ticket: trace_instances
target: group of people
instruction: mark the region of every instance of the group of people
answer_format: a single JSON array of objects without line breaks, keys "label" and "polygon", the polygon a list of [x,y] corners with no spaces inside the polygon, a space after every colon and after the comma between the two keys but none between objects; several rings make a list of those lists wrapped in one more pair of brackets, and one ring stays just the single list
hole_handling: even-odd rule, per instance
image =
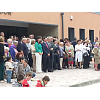
[{"label": "group of people", "polygon": [[[33,34],[29,35],[29,37],[28,38],[24,36],[19,39],[15,36],[10,36],[9,39],[5,40],[4,33],[5,32],[1,32],[0,35],[0,82],[2,82],[4,81],[4,77],[7,73],[7,83],[11,83],[11,78],[13,77],[17,77],[19,82],[20,81],[23,80],[23,77],[29,80],[36,75],[35,74],[35,73],[48,72],[53,72],[56,70],[68,69],[72,69],[77,68],[82,69],[82,63],[83,65],[83,69],[87,69],[91,66],[89,66],[93,53],[94,54],[95,62],[95,70],[99,70],[98,67],[100,58],[99,57],[99,44],[97,36],[95,39],[95,42],[92,44],[90,40],[87,37],[84,42],[82,39],[77,40],[76,36],[73,41],[69,41],[69,39],[68,38],[62,39],[59,40],[58,37],[47,36],[41,37],[43,36],[37,36],[35,40]],[[48,81],[51,79],[47,78]],[[27,77],[31,76],[30,77],[30,78]],[[39,80],[38,82],[40,82]],[[22,75],[24,76],[21,76]]]}]

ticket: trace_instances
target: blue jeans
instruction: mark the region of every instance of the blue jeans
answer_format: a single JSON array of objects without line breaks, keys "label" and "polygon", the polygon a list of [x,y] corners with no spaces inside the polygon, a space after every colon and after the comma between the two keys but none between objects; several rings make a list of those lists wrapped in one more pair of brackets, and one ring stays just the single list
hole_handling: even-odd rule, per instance
[{"label": "blue jeans", "polygon": [[7,75],[7,83],[10,83],[11,82],[12,72],[13,71],[6,71]]}]

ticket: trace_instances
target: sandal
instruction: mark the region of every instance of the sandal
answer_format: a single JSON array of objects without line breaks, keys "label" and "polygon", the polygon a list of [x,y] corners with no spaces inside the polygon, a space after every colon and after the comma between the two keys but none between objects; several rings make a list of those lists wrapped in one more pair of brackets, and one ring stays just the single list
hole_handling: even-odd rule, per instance
[{"label": "sandal", "polygon": [[79,69],[82,69],[82,67],[79,67]]}]

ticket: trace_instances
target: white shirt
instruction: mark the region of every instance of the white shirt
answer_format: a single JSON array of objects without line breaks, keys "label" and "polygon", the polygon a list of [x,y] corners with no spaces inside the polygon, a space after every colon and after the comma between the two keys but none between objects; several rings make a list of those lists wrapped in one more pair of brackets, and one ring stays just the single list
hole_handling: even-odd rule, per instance
[{"label": "white shirt", "polygon": [[[82,52],[83,48],[83,45],[82,44],[78,45],[79,44],[75,45],[75,50],[79,55],[80,52]],[[77,50],[79,50],[77,49],[82,50],[80,51],[76,51]]]},{"label": "white shirt", "polygon": [[[75,49],[76,53],[75,55],[75,59],[76,63],[78,58],[78,62],[82,62],[82,55],[83,45],[82,44],[78,45],[79,44],[75,45]],[[79,49],[81,51],[76,51]]]},{"label": "white shirt", "polygon": [[30,87],[31,87],[31,80],[30,80],[28,81],[27,81]]},{"label": "white shirt", "polygon": [[7,70],[8,70],[12,71],[14,67],[11,62],[7,62],[9,61],[5,62],[6,71]]},{"label": "white shirt", "polygon": [[87,49],[88,50],[90,51],[90,48],[85,46],[84,44],[83,47],[82,53],[84,54],[86,51],[88,53]]}]

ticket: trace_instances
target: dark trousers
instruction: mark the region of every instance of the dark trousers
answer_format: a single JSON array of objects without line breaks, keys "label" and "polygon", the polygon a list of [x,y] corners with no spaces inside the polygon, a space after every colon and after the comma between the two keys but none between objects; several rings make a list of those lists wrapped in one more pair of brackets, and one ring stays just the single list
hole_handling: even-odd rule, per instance
[{"label": "dark trousers", "polygon": [[68,66],[68,58],[66,58],[65,61],[65,66],[69,67]]},{"label": "dark trousers", "polygon": [[58,54],[56,55],[54,55],[54,63],[53,68],[54,70],[59,69],[60,69],[60,59]]},{"label": "dark trousers", "polygon": [[50,62],[50,57],[44,57],[42,58],[43,62],[43,70],[45,73],[48,68],[48,71],[51,71]]},{"label": "dark trousers", "polygon": [[64,59],[63,60],[63,65],[64,63],[63,68],[66,66],[68,67],[68,59],[66,58]]},{"label": "dark trousers", "polygon": [[[75,66],[75,57],[74,57],[73,62],[74,62],[73,66]],[[74,50],[74,52],[74,56],[76,53]]]},{"label": "dark trousers", "polygon": [[53,70],[54,60],[54,54],[52,52],[50,55],[50,64],[51,70]]},{"label": "dark trousers", "polygon": [[3,80],[4,80],[4,63],[1,63],[0,61],[0,81]]},{"label": "dark trousers", "polygon": [[33,67],[33,63],[32,54],[30,52],[28,55],[28,63],[30,67]]},{"label": "dark trousers", "polygon": [[83,65],[83,69],[89,68],[89,57],[88,56],[84,56],[83,58],[84,60]]}]

